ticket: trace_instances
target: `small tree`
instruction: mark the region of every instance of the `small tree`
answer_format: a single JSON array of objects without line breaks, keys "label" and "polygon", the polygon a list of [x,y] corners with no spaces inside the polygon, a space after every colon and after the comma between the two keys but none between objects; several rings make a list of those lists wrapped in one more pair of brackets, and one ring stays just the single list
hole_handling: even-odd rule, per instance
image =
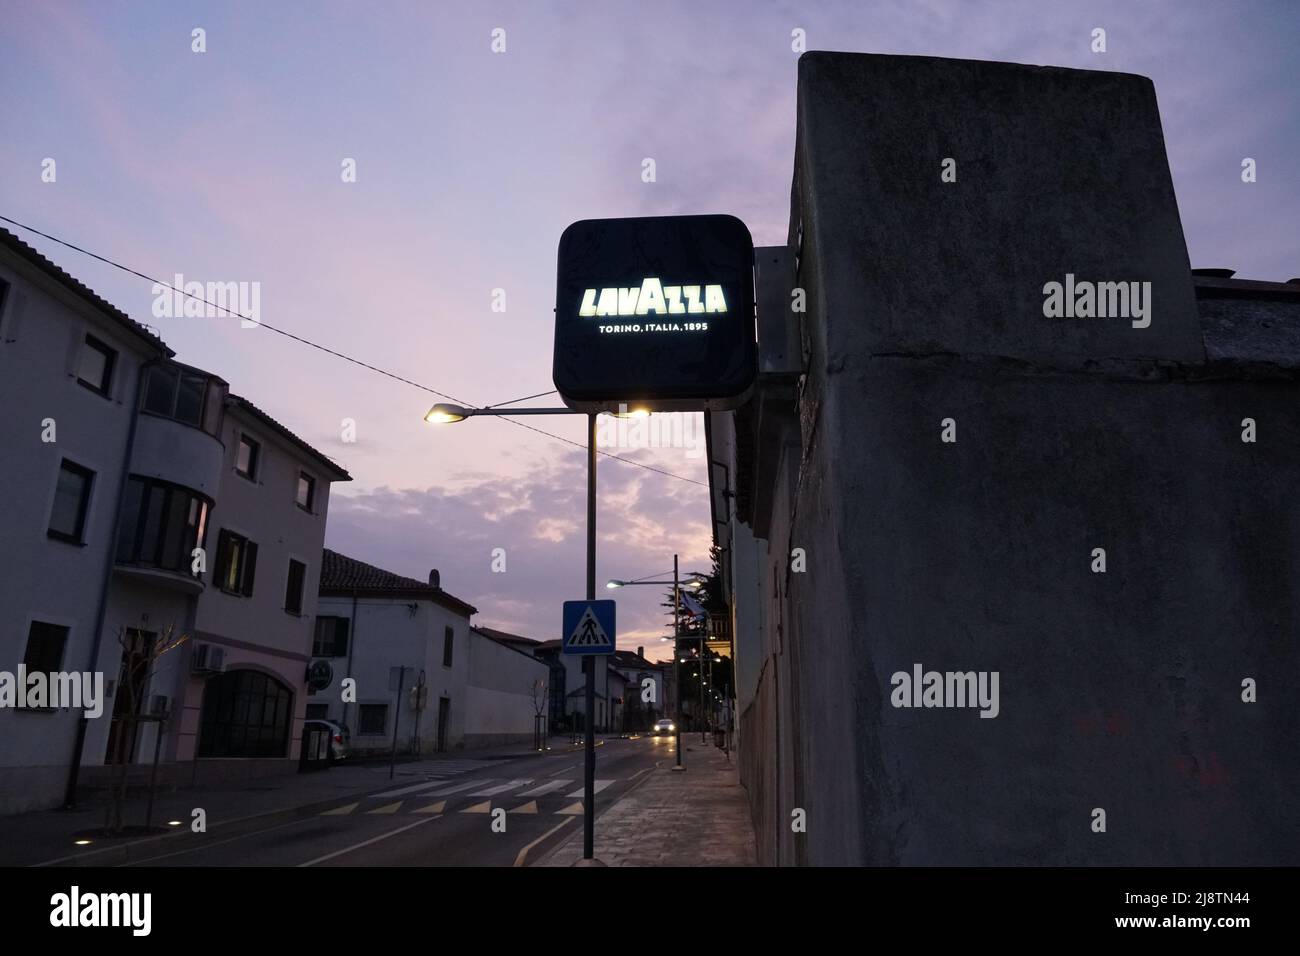
[{"label": "small tree", "polygon": [[110,797],[106,814],[105,830],[112,834],[120,833],[124,827],[124,814],[128,777],[128,745],[134,741],[138,727],[144,716],[141,712],[143,692],[152,680],[159,660],[167,653],[182,645],[190,637],[184,633],[173,639],[175,625],[168,625],[160,635],[155,636],[141,630],[121,627],[116,636],[122,651],[121,674],[114,709],[121,703],[123,711],[112,718],[118,724],[115,738],[114,771],[110,784]]},{"label": "small tree", "polygon": [[544,735],[541,729],[543,725],[548,704],[546,682],[538,678],[532,682],[531,687],[532,698],[535,715],[534,724],[534,747],[541,750]]}]

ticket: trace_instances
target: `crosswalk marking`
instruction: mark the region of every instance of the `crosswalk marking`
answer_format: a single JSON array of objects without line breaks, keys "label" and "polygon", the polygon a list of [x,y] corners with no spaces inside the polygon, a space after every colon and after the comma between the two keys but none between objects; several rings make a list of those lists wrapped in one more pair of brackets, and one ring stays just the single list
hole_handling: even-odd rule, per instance
[{"label": "crosswalk marking", "polygon": [[399,796],[436,787],[445,782],[441,780],[435,781],[423,781],[419,783],[382,792],[368,795],[367,799],[375,799]]},{"label": "crosswalk marking", "polygon": [[[594,793],[599,793],[616,781],[609,779],[598,779],[594,781]],[[583,797],[585,788],[581,788],[567,795],[571,798],[578,798]]]},{"label": "crosswalk marking", "polygon": [[535,814],[539,813],[537,804],[535,800],[534,800],[508,811],[510,813]]},{"label": "crosswalk marking", "polygon": [[445,800],[420,808],[416,809],[410,812],[422,814],[438,814],[442,813],[446,804]]},{"label": "crosswalk marking", "polygon": [[480,803],[463,809],[458,812],[465,813],[491,813],[491,801],[484,801]]},{"label": "crosswalk marking", "polygon": [[575,815],[581,815],[583,812],[583,805],[581,801],[573,803],[569,806],[557,811],[555,815],[564,815],[568,816]]},{"label": "crosswalk marking", "polygon": [[321,815],[345,815],[350,813],[358,807],[359,803],[354,802],[327,811],[323,811]]},{"label": "crosswalk marking", "polygon": [[[430,760],[397,768],[397,774],[407,776],[423,775],[428,776],[451,776],[480,769],[491,764],[489,760]],[[390,769],[386,766],[369,768],[375,773],[388,773]]]},{"label": "crosswalk marking", "polygon": [[463,783],[440,789],[433,790],[427,795],[434,796],[445,796],[463,791],[486,784],[497,782],[493,779],[481,779]]},{"label": "crosswalk marking", "polygon": [[396,802],[367,811],[367,814],[392,814],[397,812],[403,804],[400,800]]},{"label": "crosswalk marking", "polygon": [[481,796],[490,796],[505,792],[532,783],[532,779],[519,779],[503,783],[468,794],[468,796],[474,797]]},{"label": "crosswalk marking", "polygon": [[562,778],[542,785],[523,792],[518,795],[522,797],[535,797],[551,793],[565,788],[574,782],[572,778]]}]

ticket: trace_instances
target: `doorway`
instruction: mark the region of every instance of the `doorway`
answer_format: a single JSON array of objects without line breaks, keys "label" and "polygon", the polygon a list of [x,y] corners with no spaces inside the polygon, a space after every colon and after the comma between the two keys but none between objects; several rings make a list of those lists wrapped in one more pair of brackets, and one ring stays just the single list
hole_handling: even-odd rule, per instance
[{"label": "doorway", "polygon": [[113,713],[105,759],[106,764],[133,763],[135,754],[139,724],[138,717],[142,714],[145,686],[149,676],[150,657],[157,633],[132,628],[127,630],[118,679],[114,695]]},{"label": "doorway", "polygon": [[451,700],[446,697],[440,697],[439,702],[437,732],[437,752],[442,753],[447,751],[447,732],[450,715]]}]

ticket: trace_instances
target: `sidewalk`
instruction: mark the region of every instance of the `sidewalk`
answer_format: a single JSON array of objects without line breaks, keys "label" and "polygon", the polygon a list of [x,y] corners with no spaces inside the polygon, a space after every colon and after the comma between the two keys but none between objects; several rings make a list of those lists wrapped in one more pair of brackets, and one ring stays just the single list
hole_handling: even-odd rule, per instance
[{"label": "sidewalk", "polygon": [[[685,773],[674,771],[669,760],[650,772],[641,784],[595,819],[594,850],[596,859],[610,866],[757,866],[755,840],[745,793],[739,784],[734,759],[729,761],[721,749],[699,742],[698,735],[683,735]],[[583,835],[580,825],[540,866],[570,866],[582,859]]]},{"label": "sidewalk", "polygon": [[[208,831],[220,834],[222,829],[250,819],[282,814],[288,817],[312,814],[338,800],[385,787],[389,780],[387,762],[378,760],[344,761],[326,770],[303,773],[285,773],[198,788],[159,790],[154,799],[153,826],[167,826],[170,820],[182,822],[161,835],[97,839],[85,847],[74,845],[74,834],[104,826],[106,808],[104,802],[87,800],[74,811],[46,810],[0,817],[0,866],[27,866],[69,858],[84,858],[86,866],[110,862],[113,852],[133,843],[162,840],[189,831],[194,808],[204,809]],[[507,760],[544,757],[526,745],[517,744],[500,747],[457,751],[396,763],[396,782],[438,772],[440,764],[450,762]],[[127,800],[124,815],[127,825],[141,825],[145,821],[145,796],[133,796]],[[566,737],[552,737],[550,754],[573,752]]]}]

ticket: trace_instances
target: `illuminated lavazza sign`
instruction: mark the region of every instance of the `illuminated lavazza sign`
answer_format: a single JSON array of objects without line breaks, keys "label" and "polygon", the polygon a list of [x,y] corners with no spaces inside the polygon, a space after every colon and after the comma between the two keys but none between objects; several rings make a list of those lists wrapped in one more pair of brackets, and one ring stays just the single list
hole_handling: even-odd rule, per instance
[{"label": "illuminated lavazza sign", "polygon": [[620,405],[655,410],[696,410],[734,407],[744,401],[756,374],[752,238],[743,223],[728,215],[588,220],[572,224],[560,238],[553,377],[565,404],[586,411],[617,410]]}]

